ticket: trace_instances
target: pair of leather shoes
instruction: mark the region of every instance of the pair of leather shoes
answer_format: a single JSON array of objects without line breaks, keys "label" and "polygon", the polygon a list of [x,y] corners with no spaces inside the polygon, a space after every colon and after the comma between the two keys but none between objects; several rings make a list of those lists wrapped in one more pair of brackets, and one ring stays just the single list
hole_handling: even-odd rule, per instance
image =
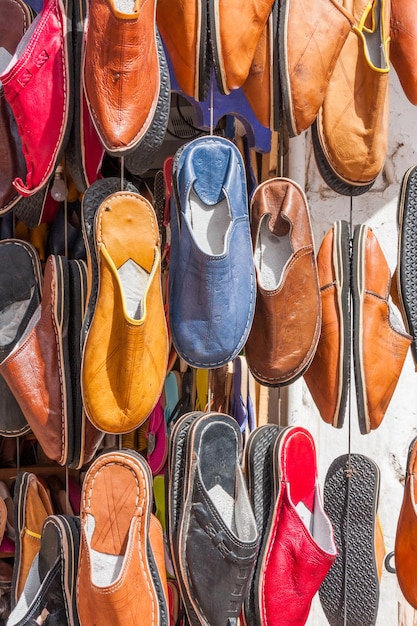
[{"label": "pair of leather shoes", "polygon": [[241,433],[237,422],[230,416],[218,413],[193,412],[181,416],[171,430],[168,463],[168,537],[171,559],[188,619],[192,626],[203,624],[218,626],[235,622],[239,616],[258,551],[258,533],[242,470],[240,466],[241,446]]},{"label": "pair of leather shoes", "polygon": [[323,508],[318,481],[315,444],[311,435],[306,429],[297,426],[280,428],[272,423],[259,427],[250,434],[245,450],[245,473],[260,539],[259,554],[244,605],[243,617],[246,626],[287,626],[306,623],[313,598],[335,560],[337,552],[331,523]]},{"label": "pair of leather shoes", "polygon": [[152,205],[130,185],[122,192],[120,180],[112,178],[96,181],[84,195],[82,209],[83,227],[87,252],[88,278],[88,300],[81,332],[82,357],[81,370],[81,386],[84,407],[91,423],[104,432],[121,434],[132,431],[144,423],[160,398],[166,374],[168,358],[168,338],[162,293],[160,244],[157,219]]},{"label": "pair of leather shoes", "polygon": [[168,626],[169,620],[167,583],[164,558],[163,536],[161,524],[152,512],[153,503],[152,476],[147,462],[135,451],[123,449],[99,455],[87,471],[82,490],[81,513],[81,539],[77,580],[77,604],[80,621],[83,625],[122,626],[127,622],[132,626]]},{"label": "pair of leather shoes", "polygon": [[[93,458],[103,435],[87,421],[82,404],[80,382],[80,332],[86,297],[87,275],[85,263],[57,255],[50,255],[47,260],[43,280],[41,303],[35,308],[31,300],[22,303],[25,323],[18,327],[14,345],[0,364],[0,371],[17,401],[30,427],[47,457],[62,465],[77,468]],[[19,302],[14,294],[11,304],[16,308]],[[25,288],[30,289],[30,281]]]},{"label": "pair of leather shoes", "polygon": [[[371,228],[364,224],[355,226],[352,243],[352,253],[350,257],[350,235],[347,221],[335,222],[323,240],[317,257],[322,303],[322,329],[316,353],[310,366],[303,376],[324,421],[338,428],[343,426],[350,376],[351,346],[351,324],[353,328],[352,347],[359,427],[362,434],[368,433],[381,424],[394,392],[411,342],[411,336],[405,331],[401,320],[396,317],[389,299],[391,278],[389,267],[376,237]],[[351,295],[353,302],[353,321],[350,312],[349,299]]]}]

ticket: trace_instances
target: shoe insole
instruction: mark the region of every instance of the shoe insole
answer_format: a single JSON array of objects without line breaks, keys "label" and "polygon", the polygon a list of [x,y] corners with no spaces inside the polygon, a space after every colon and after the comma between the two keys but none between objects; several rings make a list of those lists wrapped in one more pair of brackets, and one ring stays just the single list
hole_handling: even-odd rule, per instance
[{"label": "shoe insole", "polygon": [[291,501],[303,519],[305,520],[308,527],[310,523],[310,515],[314,510],[316,486],[316,459],[315,450],[309,437],[296,429],[289,428],[287,431],[283,431],[281,437],[277,440],[278,450],[280,457],[280,481],[285,481],[289,486]]},{"label": "shoe insole", "polygon": [[281,279],[283,269],[293,253],[293,252],[288,232],[282,236],[278,236],[271,232],[269,228],[270,215],[265,215],[260,224],[256,245],[254,257],[255,265],[258,270],[258,278],[260,286],[264,289],[270,291],[277,288]]},{"label": "shoe insole", "polygon": [[219,255],[225,251],[225,242],[226,234],[231,222],[227,200],[223,199],[219,203],[212,205],[207,205],[203,203],[194,190],[191,190],[189,203],[186,208],[185,215],[199,247],[204,253]]},{"label": "shoe insole", "polygon": [[121,281],[128,315],[131,319],[138,320],[143,317],[143,298],[149,278],[149,273],[131,259],[128,259],[118,270],[119,277]]},{"label": "shoe insole", "polygon": [[381,0],[375,0],[369,16],[368,17],[372,23],[369,28],[369,30],[364,29],[363,32],[370,61],[375,68],[382,69],[388,69],[388,63],[385,52],[385,48],[382,44],[383,40],[381,12]]},{"label": "shoe insole", "polygon": [[30,298],[26,300],[18,301],[12,303],[0,311],[0,345],[5,346],[11,343],[15,340],[21,322],[27,310],[35,288],[32,288]]},{"label": "shoe insole", "polygon": [[235,431],[231,426],[218,422],[211,422],[205,428],[201,436],[199,453],[200,463],[200,477],[213,503],[227,526],[234,532],[234,509],[237,454],[237,439]]}]

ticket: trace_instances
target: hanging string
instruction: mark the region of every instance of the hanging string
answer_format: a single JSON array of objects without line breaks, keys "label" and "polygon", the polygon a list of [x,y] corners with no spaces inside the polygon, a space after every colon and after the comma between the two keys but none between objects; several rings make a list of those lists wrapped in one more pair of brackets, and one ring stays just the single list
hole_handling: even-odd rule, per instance
[{"label": "hanging string", "polygon": [[[64,256],[68,259],[68,194],[66,190],[64,201]],[[67,173],[66,168],[64,163],[63,172],[63,177],[65,185],[65,190],[69,189],[68,188],[67,183]]]},{"label": "hanging string", "polygon": [[65,504],[66,514],[70,516],[70,511],[69,490],[69,472],[67,464],[65,467]]},{"label": "hanging string", "polygon": [[[349,539],[350,505],[351,479],[354,471],[351,465],[351,436],[352,414],[352,399],[351,384],[349,384],[348,393],[348,452],[346,473],[347,487],[347,503],[346,526],[346,541],[345,552],[344,575],[344,626],[347,626],[347,602],[348,580],[348,571],[347,567],[348,561]],[[350,195],[350,208],[349,231],[350,237],[349,244],[351,253],[352,245],[353,221],[353,197]],[[352,297],[350,292],[348,303],[349,310],[348,315],[350,322],[350,337],[352,337],[353,330],[352,307]]]},{"label": "hanging string", "polygon": [[208,371],[208,386],[207,405],[207,411],[210,412],[212,408],[212,371],[210,368]]},{"label": "hanging string", "polygon": [[121,176],[120,174],[121,182],[121,191],[123,191],[124,187],[124,157],[123,155],[120,159],[120,166]]},{"label": "hanging string", "polygon": [[122,450],[123,446],[123,439],[121,434],[119,434],[118,437],[118,449],[121,450]]},{"label": "hanging string", "polygon": [[280,428],[281,424],[281,386],[279,386],[278,389],[278,397],[277,401],[278,411],[278,425]]},{"label": "hanging string", "polygon": [[16,445],[16,460],[17,472],[21,471],[20,470],[20,440],[18,436],[15,437]]}]

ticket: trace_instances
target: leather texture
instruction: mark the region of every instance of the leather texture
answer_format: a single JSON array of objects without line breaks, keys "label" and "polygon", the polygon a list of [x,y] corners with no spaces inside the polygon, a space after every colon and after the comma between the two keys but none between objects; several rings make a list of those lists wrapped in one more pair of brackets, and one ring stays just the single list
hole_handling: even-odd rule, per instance
[{"label": "leather texture", "polygon": [[241,433],[235,420],[227,415],[215,413],[197,413],[186,415],[178,421],[172,434],[172,455],[169,461],[169,493],[177,492],[173,501],[169,503],[171,553],[174,567],[189,620],[192,626],[221,626],[227,623],[233,623],[239,616],[258,550],[258,534],[239,460],[241,453]]},{"label": "leather texture", "polygon": [[359,425],[363,435],[379,427],[384,417],[397,385],[412,338],[404,329],[399,319],[395,319],[388,303],[391,278],[389,267],[379,243],[371,228],[365,225],[357,225],[354,232],[352,255],[352,264],[353,324],[353,353]]},{"label": "leather texture", "polygon": [[[245,343],[251,327],[255,305],[255,276],[252,252],[245,173],[242,157],[232,142],[224,138],[205,136],[192,141],[176,154],[173,171],[174,194],[171,200],[171,233],[169,299],[169,317],[173,343],[179,355],[192,367],[213,368],[223,365],[234,358],[241,350]],[[203,245],[204,237],[217,239],[221,232],[223,239],[218,253],[211,253]],[[217,214],[225,209],[226,204],[229,222],[225,233],[222,225],[218,226]],[[214,215],[207,225],[207,233],[202,236],[200,222],[205,219],[202,215],[211,211]],[[194,219],[195,203],[198,207]]]},{"label": "leather texture", "polygon": [[[0,347],[0,363],[4,361],[13,350],[24,334],[34,313],[39,306],[41,298],[42,278],[41,265],[38,253],[33,246],[24,241],[16,239],[5,239],[0,242],[0,308],[2,319],[10,321],[10,313],[14,312],[14,322],[19,315],[20,321],[13,337],[3,336]],[[8,437],[22,435],[30,431],[30,427],[15,397],[4,378],[0,375],[0,434]],[[18,310],[25,303],[23,312]]]},{"label": "leather texture", "polygon": [[[130,449],[99,455],[88,470],[83,484],[81,508],[81,541],[77,585],[77,604],[80,622],[84,624],[99,624],[103,626],[121,626],[127,622],[133,626],[145,624],[152,626],[168,626],[167,585],[164,560],[162,528],[159,522],[152,514],[152,476],[144,458]],[[121,557],[122,563],[118,574],[112,581],[101,583],[93,570],[104,556]],[[88,527],[93,520],[94,526],[92,534]]]},{"label": "leather texture", "polygon": [[[313,237],[306,197],[299,185],[287,178],[272,178],[260,184],[253,195],[251,203],[251,227],[257,279],[257,290],[255,315],[245,349],[248,365],[255,379],[262,384],[273,386],[290,383],[302,374],[308,366],[315,352],[319,338],[321,325],[321,304]],[[263,267],[272,260],[272,265],[276,265],[280,277],[267,285]],[[278,246],[290,246],[290,254],[282,260]],[[257,258],[256,251],[263,247]],[[263,224],[268,232],[264,235]]]},{"label": "leather texture", "polygon": [[315,153],[319,168],[325,180],[336,192],[348,195],[358,195],[366,191],[373,183],[382,169],[385,161],[388,137],[389,95],[389,36],[390,2],[383,0],[373,0],[356,22],[357,15],[362,9],[362,3],[353,3],[352,12],[355,17],[355,25],[348,35],[340,53],[326,91],[322,106],[318,113],[314,129],[316,134],[315,145]]},{"label": "leather texture", "polygon": [[273,0],[253,0],[243,3],[238,0],[210,0],[209,5],[210,32],[214,66],[219,90],[225,94],[229,94],[231,90],[241,87],[248,75],[259,40],[263,32],[273,6]]},{"label": "leather texture", "polygon": [[15,525],[16,537],[16,555],[13,569],[12,592],[11,600],[13,608],[23,592],[32,562],[39,551],[43,524],[48,516],[53,514],[53,505],[45,488],[34,474],[29,472],[19,472],[15,483],[14,492]]},{"label": "leather texture", "polygon": [[71,444],[68,434],[68,416],[72,410],[69,361],[67,340],[68,320],[68,303],[64,307],[64,274],[65,270],[57,257],[49,256],[45,268],[40,315],[36,323],[16,348],[0,365],[0,371],[18,402],[35,436],[47,457],[63,465],[67,462]]},{"label": "leather texture", "polygon": [[[25,178],[26,172],[26,166],[21,144],[15,120],[5,97],[2,84],[0,90],[0,215],[7,213],[18,201],[20,197],[12,183],[16,176]],[[0,77],[6,68],[10,58],[14,55],[17,47],[33,18],[32,12],[27,4],[21,0],[2,0],[0,14],[0,39],[2,43],[2,59],[0,63]]]},{"label": "leather texture", "polygon": [[71,0],[47,0],[40,14],[35,18],[27,32],[24,49],[17,54],[1,76],[5,95],[16,120],[26,162],[26,178],[16,177],[12,183],[20,195],[29,196],[40,190],[50,179],[56,166],[60,161],[67,142],[72,120],[72,70],[70,62],[72,34]]},{"label": "leather texture", "polygon": [[[168,357],[168,339],[161,284],[161,262],[157,219],[150,203],[142,196],[128,191],[114,193],[102,202],[97,212],[95,225],[96,259],[99,277],[95,308],[83,349],[81,373],[81,381],[84,406],[89,419],[100,430],[110,433],[120,433],[129,432],[140,426],[148,417],[160,397],[165,379]],[[146,275],[140,313],[133,314],[126,306],[130,288],[134,290],[140,285],[138,276],[130,274],[124,287],[118,273],[125,264]]]},{"label": "leather texture", "polygon": [[404,92],[409,101],[414,105],[417,105],[417,26],[414,9],[413,5],[403,0],[391,0],[390,37],[390,60],[397,74]]},{"label": "leather texture", "polygon": [[94,0],[90,3],[84,57],[83,76],[86,99],[92,118],[101,141],[107,152],[119,156],[123,156],[135,148],[151,124],[157,104],[160,87],[160,74],[156,35],[156,1],[136,0],[131,13],[122,11],[113,0]]},{"label": "leather texture", "polygon": [[290,136],[296,136],[311,126],[323,102],[327,88],[338,58],[354,22],[354,18],[339,0],[314,0],[307,3],[299,0],[286,0],[280,3],[279,30],[278,38],[280,78],[285,118]]},{"label": "leather texture", "polygon": [[313,360],[304,374],[304,379],[323,420],[335,427],[340,429],[343,425],[350,379],[351,346],[350,335],[350,239],[348,223],[342,220],[335,223],[326,234],[321,244],[317,257],[317,263],[319,279],[322,311],[322,322],[319,342]]},{"label": "leather texture", "polygon": [[178,84],[183,93],[197,100],[203,99],[206,79],[205,75],[207,62],[207,18],[206,3],[201,0],[158,0],[156,16],[158,27],[164,43]]},{"label": "leather texture", "polygon": [[58,623],[70,626],[80,626],[75,603],[75,580],[78,562],[79,542],[79,519],[65,515],[51,515],[46,518],[42,528],[39,552],[34,558],[28,573],[24,590],[19,601],[9,617],[7,622],[9,626],[24,626],[42,621],[42,615],[48,614],[49,619],[54,619]]},{"label": "leather texture", "polygon": [[301,427],[287,427],[282,430],[274,442],[272,453],[272,469],[273,491],[275,500],[265,535],[266,536],[261,568],[263,575],[259,581],[260,623],[264,626],[303,626],[307,621],[312,600],[336,558],[337,551],[334,539],[332,525],[323,508],[318,481],[315,444],[310,432]]},{"label": "leather texture", "polygon": [[416,568],[417,556],[416,548],[417,544],[417,522],[416,509],[417,487],[415,479],[417,466],[417,438],[414,438],[409,445],[407,463],[406,476],[402,501],[396,529],[394,555],[395,553],[395,567],[397,579],[402,592],[406,600],[412,607],[417,608],[417,589],[416,580],[414,574]]}]

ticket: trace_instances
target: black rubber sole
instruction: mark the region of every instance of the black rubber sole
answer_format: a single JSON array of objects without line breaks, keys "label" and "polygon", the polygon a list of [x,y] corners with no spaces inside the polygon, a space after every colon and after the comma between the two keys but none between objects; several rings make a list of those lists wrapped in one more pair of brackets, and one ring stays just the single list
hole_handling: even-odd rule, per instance
[{"label": "black rubber sole", "polygon": [[336,458],[330,466],[324,484],[324,508],[332,523],[338,554],[319,590],[319,597],[324,612],[331,626],[374,626],[377,617],[379,598],[379,583],[375,552],[375,532],[380,480],[380,471],[375,462],[362,454],[347,454]]},{"label": "black rubber sole", "polygon": [[406,171],[402,180],[398,203],[398,250],[397,269],[399,280],[397,281],[399,298],[402,310],[402,316],[408,333],[412,336],[411,351],[414,362],[417,366],[417,282],[416,259],[417,235],[417,166],[413,166]]}]

